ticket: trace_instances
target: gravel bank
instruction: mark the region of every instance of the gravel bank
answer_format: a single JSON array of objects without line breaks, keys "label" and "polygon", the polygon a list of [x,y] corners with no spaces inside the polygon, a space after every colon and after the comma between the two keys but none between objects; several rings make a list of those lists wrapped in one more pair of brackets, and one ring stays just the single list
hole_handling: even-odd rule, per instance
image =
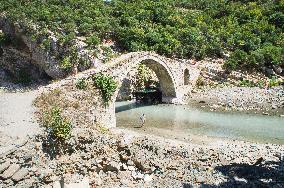
[{"label": "gravel bank", "polygon": [[212,111],[216,110],[229,111],[245,111],[257,113],[262,113],[266,115],[284,115],[284,92],[283,87],[275,87],[268,90],[263,89],[255,87],[256,88],[240,87],[225,87],[221,88],[205,88],[201,90],[197,90],[193,92],[190,100],[189,101],[190,104],[201,107],[210,109]]}]

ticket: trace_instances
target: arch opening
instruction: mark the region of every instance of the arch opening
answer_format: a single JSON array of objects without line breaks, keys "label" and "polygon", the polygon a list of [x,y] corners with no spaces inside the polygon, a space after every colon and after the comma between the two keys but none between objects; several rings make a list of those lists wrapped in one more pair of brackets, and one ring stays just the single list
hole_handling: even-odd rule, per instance
[{"label": "arch opening", "polygon": [[[147,117],[152,117],[143,107],[155,104],[162,103],[171,103],[176,97],[176,90],[174,82],[172,73],[168,70],[166,65],[161,62],[156,61],[151,59],[144,59],[136,62],[124,72],[120,75],[119,82],[118,90],[115,96],[113,105],[115,113],[113,115],[114,124],[120,126],[120,125],[127,126],[140,126],[140,119],[142,114],[146,114]],[[135,79],[131,80],[132,77],[137,78],[137,75],[133,75],[133,73],[138,73],[137,67],[140,65],[145,67],[149,70],[151,75],[149,80],[144,80],[145,86],[143,89],[157,89],[156,95],[160,91],[160,101],[154,100],[149,101],[140,103],[139,101],[137,104],[137,96],[134,95],[135,92],[143,88],[135,86]],[[154,98],[157,96],[149,96]]]},{"label": "arch opening", "polygon": [[189,85],[190,83],[190,76],[189,71],[190,70],[186,69],[184,71],[184,85]]},{"label": "arch opening", "polygon": [[[160,102],[168,102],[172,100],[170,99],[176,98],[176,94],[174,82],[172,77],[166,67],[162,64],[154,60],[150,59],[146,59],[136,63],[126,71],[121,74],[121,76],[117,94],[115,100],[116,101],[123,101],[137,99],[137,96],[135,96],[135,92],[146,93],[148,93],[151,97],[156,97],[160,92],[161,98]],[[147,74],[146,79],[144,75],[143,85],[141,83],[141,74]],[[153,95],[150,94],[153,90],[157,92]],[[143,70],[139,69],[142,67]]]}]

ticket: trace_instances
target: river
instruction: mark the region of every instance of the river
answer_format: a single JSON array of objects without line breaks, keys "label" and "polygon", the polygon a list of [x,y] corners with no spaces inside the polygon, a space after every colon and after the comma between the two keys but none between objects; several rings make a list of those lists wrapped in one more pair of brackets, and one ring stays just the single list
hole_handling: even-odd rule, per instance
[{"label": "river", "polygon": [[[284,144],[284,118],[276,116],[267,116],[254,114],[221,112],[210,112],[188,106],[189,105],[173,105],[163,104],[146,106],[140,105],[136,105],[135,102],[116,102],[116,109],[117,127],[132,129],[136,126],[142,125],[138,118],[144,113],[146,116],[146,122],[143,131],[160,135],[164,132],[169,134],[175,135],[175,137],[184,137],[187,135],[197,135],[201,136],[204,135],[209,137],[233,139],[263,143]],[[135,130],[140,131],[140,128]]]}]

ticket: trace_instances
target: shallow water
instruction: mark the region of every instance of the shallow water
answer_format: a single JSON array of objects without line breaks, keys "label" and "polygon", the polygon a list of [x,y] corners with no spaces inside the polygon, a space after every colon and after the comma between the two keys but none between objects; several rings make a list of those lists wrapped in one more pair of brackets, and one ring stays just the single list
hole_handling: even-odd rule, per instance
[{"label": "shallow water", "polygon": [[189,106],[160,104],[160,105],[145,106],[137,105],[132,102],[116,102],[116,108],[117,126],[120,127],[132,128],[141,125],[139,118],[143,113],[146,115],[146,120],[145,127],[152,127],[164,130],[168,130],[185,133],[192,134],[204,135],[213,137],[235,139],[257,142],[264,143],[284,144],[284,117],[256,115],[252,114],[220,112],[207,112],[200,109],[193,108]]}]

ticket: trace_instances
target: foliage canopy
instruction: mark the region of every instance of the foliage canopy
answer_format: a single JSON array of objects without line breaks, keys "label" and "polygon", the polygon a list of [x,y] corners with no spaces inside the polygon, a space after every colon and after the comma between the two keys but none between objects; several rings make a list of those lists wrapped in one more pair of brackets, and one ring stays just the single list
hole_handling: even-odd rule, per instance
[{"label": "foliage canopy", "polygon": [[[5,13],[15,21],[25,22],[26,32],[37,37],[46,35],[48,30],[54,31],[63,44],[70,44],[75,37],[86,37],[87,44],[91,47],[98,45],[104,39],[113,39],[124,51],[136,51],[140,50],[155,51],[160,54],[172,57],[201,59],[205,57],[221,57],[225,54],[232,53],[226,64],[227,68],[233,69],[238,68],[258,68],[263,65],[284,64],[284,0],[193,0],[142,0],[138,1],[128,0],[114,0],[108,1],[96,0],[0,0],[0,11]],[[38,31],[34,33],[31,22],[39,26]]]}]

